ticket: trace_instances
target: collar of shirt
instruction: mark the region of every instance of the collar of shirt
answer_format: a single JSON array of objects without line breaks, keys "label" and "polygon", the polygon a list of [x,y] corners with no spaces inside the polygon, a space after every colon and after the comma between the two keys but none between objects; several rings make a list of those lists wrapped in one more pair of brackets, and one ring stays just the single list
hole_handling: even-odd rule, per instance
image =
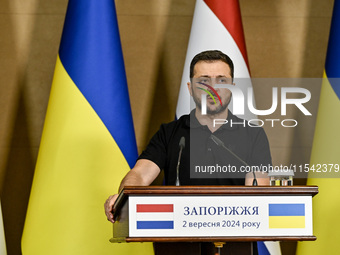
[{"label": "collar of shirt", "polygon": [[[234,130],[238,128],[238,127],[244,120],[241,119],[232,114],[230,110],[228,110],[228,114],[227,119],[226,118],[227,123],[222,125],[219,129]],[[191,111],[186,120],[185,124],[190,128],[209,128],[205,125],[201,125],[195,115],[195,109]]]}]

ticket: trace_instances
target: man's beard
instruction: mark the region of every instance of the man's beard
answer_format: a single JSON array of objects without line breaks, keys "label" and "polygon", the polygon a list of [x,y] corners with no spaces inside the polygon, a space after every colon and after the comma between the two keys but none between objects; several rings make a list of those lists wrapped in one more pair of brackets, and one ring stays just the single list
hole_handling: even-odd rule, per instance
[{"label": "man's beard", "polygon": [[[207,105],[207,114],[210,115],[214,115],[222,112],[226,110],[231,100],[231,95],[229,99],[229,100],[222,105],[220,105],[215,109],[213,110],[209,109],[208,104]],[[200,100],[196,97],[194,93],[193,94],[193,99],[195,103],[197,108],[201,110],[202,109],[202,105]]]}]

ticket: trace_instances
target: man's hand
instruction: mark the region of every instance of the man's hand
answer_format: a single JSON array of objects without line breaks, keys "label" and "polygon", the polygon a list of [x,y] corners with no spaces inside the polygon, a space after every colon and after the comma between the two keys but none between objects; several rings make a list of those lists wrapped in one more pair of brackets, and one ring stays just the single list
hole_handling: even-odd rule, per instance
[{"label": "man's hand", "polygon": [[[121,183],[119,188],[119,192],[126,186],[148,186],[153,182],[160,172],[160,169],[157,164],[149,160],[143,159],[139,159],[141,160],[137,160],[135,167],[129,171],[123,179]],[[104,205],[105,213],[107,218],[110,222],[114,223],[113,212],[113,206],[119,194],[116,194],[109,197],[106,201]]]},{"label": "man's hand", "polygon": [[116,194],[111,196],[106,200],[106,201],[104,205],[105,213],[108,221],[110,221],[110,222],[114,223],[113,210],[113,206],[118,196],[118,194]]},{"label": "man's hand", "polygon": [[[268,173],[264,172],[258,171],[256,172],[254,172],[257,180],[258,186],[270,186],[270,182],[269,180]],[[245,185],[246,186],[252,186],[253,180],[253,176],[254,176],[253,172],[250,172],[246,174]]]}]

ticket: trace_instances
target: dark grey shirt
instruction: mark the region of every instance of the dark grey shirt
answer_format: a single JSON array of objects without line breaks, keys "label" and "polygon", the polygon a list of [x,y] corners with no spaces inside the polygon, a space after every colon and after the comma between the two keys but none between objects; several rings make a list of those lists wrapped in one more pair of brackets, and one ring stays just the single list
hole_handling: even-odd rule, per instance
[{"label": "dark grey shirt", "polygon": [[216,144],[211,138],[212,133],[207,126],[202,126],[196,118],[193,110],[189,115],[184,115],[180,119],[166,124],[162,124],[159,130],[152,138],[149,144],[139,157],[138,159],[147,159],[152,161],[160,167],[164,171],[165,185],[174,185],[176,178],[176,169],[179,152],[179,144],[181,137],[185,138],[185,147],[182,154],[180,168],[180,181],[181,185],[244,185],[244,180],[247,168],[244,162],[250,166],[266,166],[271,165],[271,158],[268,140],[263,128],[249,126],[247,122],[235,116],[229,111],[226,123],[213,133],[218,138],[223,142],[225,146],[240,158],[240,160],[227,150]]}]

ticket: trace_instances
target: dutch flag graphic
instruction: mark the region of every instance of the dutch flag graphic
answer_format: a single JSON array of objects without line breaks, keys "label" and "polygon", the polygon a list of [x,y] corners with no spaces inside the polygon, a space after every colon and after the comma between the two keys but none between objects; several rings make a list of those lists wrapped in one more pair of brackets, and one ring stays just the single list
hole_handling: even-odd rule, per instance
[{"label": "dutch flag graphic", "polygon": [[136,209],[137,229],[174,229],[174,208],[173,204],[137,204]]}]

